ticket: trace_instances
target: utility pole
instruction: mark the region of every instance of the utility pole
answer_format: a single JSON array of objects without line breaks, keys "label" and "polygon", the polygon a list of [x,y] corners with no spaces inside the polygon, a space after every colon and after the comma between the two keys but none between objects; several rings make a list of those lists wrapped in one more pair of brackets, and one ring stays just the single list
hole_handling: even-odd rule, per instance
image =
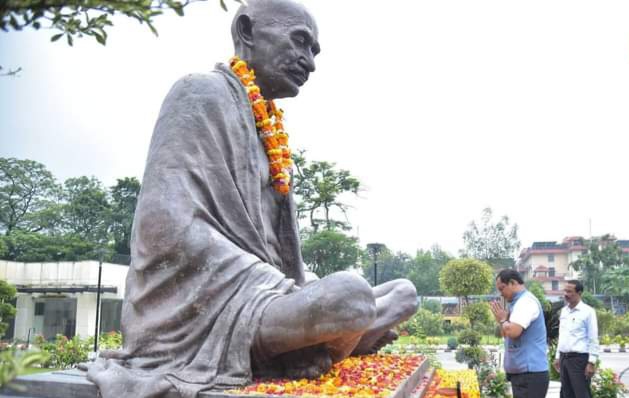
[{"label": "utility pole", "polygon": [[367,249],[369,253],[373,256],[374,262],[374,285],[375,287],[378,283],[377,278],[377,259],[378,255],[381,251],[385,249],[385,245],[381,243],[370,243],[368,244],[367,245]]},{"label": "utility pole", "polygon": [[98,278],[97,287],[96,310],[95,334],[94,339],[94,353],[98,352],[99,329],[100,317],[100,305],[101,287],[102,269],[103,255],[103,251],[101,248],[99,256],[99,263]]}]

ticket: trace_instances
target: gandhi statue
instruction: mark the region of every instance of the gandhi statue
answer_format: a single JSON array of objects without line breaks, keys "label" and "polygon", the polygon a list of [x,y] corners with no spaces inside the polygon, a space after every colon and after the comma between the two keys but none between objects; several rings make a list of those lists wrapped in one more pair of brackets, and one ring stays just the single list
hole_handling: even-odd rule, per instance
[{"label": "gandhi statue", "polygon": [[[340,272],[306,283],[292,193],[278,191],[262,135],[257,131],[264,122],[256,119],[250,100],[252,93],[228,65],[219,63],[211,73],[187,76],[176,82],[164,101],[152,137],[132,232],[132,263],[128,273],[122,315],[123,351],[105,352],[88,368],[88,378],[97,384],[104,398],[137,397],[159,397],[173,391],[186,398],[196,397],[199,391],[244,386],[255,376],[316,377],[329,370],[332,364],[352,355],[372,353],[396,337],[390,329],[416,312],[416,290],[408,280],[395,280],[372,288],[363,278],[351,272]],[[296,96],[315,68],[315,57],[320,50],[317,25],[307,9],[291,0],[251,0],[237,11],[231,28],[236,55],[255,72],[255,82],[265,100]]]}]

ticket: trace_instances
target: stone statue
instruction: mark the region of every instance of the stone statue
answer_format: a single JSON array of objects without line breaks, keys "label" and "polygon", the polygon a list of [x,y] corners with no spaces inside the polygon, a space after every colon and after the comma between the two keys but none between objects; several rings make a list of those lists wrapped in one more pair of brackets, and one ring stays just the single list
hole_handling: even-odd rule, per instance
[{"label": "stone statue", "polygon": [[[137,397],[158,397],[175,390],[183,397],[195,397],[199,391],[244,386],[255,376],[316,377],[349,355],[372,353],[396,337],[390,329],[416,312],[416,290],[408,280],[392,281],[372,288],[361,276],[343,271],[306,284],[298,234],[293,194],[277,187],[291,178],[275,170],[264,137],[258,133],[250,99],[252,94],[230,66],[221,63],[209,74],[188,75],[177,82],[167,96],[160,111],[150,146],[132,232],[132,262],[128,275],[122,314],[123,351],[104,352],[88,368],[88,378],[97,384],[104,398]],[[232,27],[236,55],[255,72],[255,83],[265,100],[296,96],[315,68],[314,58],[319,51],[318,32],[314,19],[304,7],[289,0],[251,0],[236,13]]]}]

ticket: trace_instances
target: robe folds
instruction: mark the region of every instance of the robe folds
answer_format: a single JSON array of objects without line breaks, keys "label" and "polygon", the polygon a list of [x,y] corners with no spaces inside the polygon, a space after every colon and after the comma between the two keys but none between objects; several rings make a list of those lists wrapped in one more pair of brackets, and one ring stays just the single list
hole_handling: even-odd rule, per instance
[{"label": "robe folds", "polygon": [[185,76],[175,84],[164,101],[152,137],[132,231],[132,260],[128,275],[121,319],[124,342],[123,350],[104,354],[88,367],[88,378],[98,385],[103,398],[178,396],[192,398],[200,391],[241,386],[251,381],[251,351],[263,311],[273,299],[289,293],[304,282],[304,270],[300,252],[294,200],[291,194],[284,196],[274,191],[268,179],[268,163],[244,87],[226,65],[219,64],[211,73]]}]

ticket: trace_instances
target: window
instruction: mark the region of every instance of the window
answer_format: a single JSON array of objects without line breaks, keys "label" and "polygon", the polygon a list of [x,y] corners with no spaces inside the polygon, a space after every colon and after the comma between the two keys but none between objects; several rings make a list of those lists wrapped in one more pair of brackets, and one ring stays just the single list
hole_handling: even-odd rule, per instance
[{"label": "window", "polygon": [[35,305],[35,311],[34,315],[37,316],[42,316],[44,315],[45,307],[45,303],[43,302],[36,302]]},{"label": "window", "polygon": [[557,281],[552,281],[552,290],[555,291],[559,290],[559,282]]},{"label": "window", "polygon": [[554,254],[549,254],[548,257],[548,262],[553,262],[555,261],[555,257]]},{"label": "window", "polygon": [[122,300],[107,299],[103,299],[101,302],[100,329],[100,333],[104,333],[112,331],[120,331],[120,324],[122,305]]},{"label": "window", "polygon": [[549,277],[554,277],[555,275],[555,269],[554,267],[550,267],[549,270]]}]

